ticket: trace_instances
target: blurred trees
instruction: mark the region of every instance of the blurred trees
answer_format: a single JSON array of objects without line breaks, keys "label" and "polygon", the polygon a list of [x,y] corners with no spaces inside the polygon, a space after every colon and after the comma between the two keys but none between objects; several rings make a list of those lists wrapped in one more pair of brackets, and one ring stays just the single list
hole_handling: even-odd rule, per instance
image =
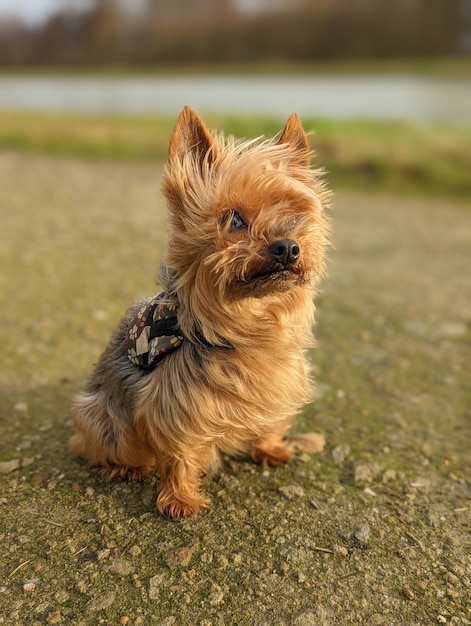
[{"label": "blurred trees", "polygon": [[95,0],[92,9],[81,13],[66,11],[59,13],[37,29],[29,29],[18,21],[0,24],[0,65],[52,65],[198,63],[260,61],[306,61],[320,59],[341,58],[451,56],[467,53],[462,44],[470,39],[469,11],[464,10],[471,0],[396,0],[389,2],[374,0],[281,0],[271,3],[265,0],[159,0]]}]

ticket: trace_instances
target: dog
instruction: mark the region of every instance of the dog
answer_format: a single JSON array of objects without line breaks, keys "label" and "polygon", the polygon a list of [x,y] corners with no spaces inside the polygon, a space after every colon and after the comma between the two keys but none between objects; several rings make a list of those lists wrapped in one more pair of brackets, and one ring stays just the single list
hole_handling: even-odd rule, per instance
[{"label": "dog", "polygon": [[161,513],[173,519],[195,515],[210,503],[202,488],[202,477],[215,469],[222,455],[249,458],[265,467],[286,464],[298,447],[314,452],[322,450],[325,441],[320,434],[285,436],[293,418],[311,398],[312,386],[307,350],[313,345],[314,296],[325,270],[325,253],[329,243],[330,223],[326,213],[330,195],[320,170],[309,167],[312,155],[306,135],[296,113],[289,118],[280,136],[267,140],[242,140],[209,131],[196,113],[186,106],[178,117],[171,141],[161,189],[167,200],[170,230],[167,249],[159,272],[162,291],[152,298],[138,300],[124,315],[83,391],[74,398],[72,409],[74,431],[69,450],[110,476],[138,481],[155,469],[160,477],[156,506]]}]

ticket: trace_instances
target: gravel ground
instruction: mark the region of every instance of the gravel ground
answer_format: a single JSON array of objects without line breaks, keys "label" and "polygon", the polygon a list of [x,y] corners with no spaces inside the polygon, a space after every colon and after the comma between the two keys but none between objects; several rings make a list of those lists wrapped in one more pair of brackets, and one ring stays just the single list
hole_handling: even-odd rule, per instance
[{"label": "gravel ground", "polygon": [[468,207],[445,200],[338,193],[332,211],[335,235],[329,274],[318,302],[317,349],[312,353],[318,382],[315,401],[298,417],[296,431],[322,430],[328,440],[327,448],[320,456],[299,455],[288,467],[272,471],[227,459],[220,474],[206,486],[214,502],[199,518],[172,523],[154,513],[156,476],[136,485],[109,481],[67,454],[66,443],[71,431],[68,412],[72,394],[81,386],[124,308],[138,295],[154,293],[154,277],[165,235],[165,215],[159,191],[160,169],[148,164],[93,163],[4,153],[0,157],[1,215],[0,264],[2,368],[0,374],[0,541],[0,623],[10,626],[42,624],[200,626],[319,626],[337,624],[396,625],[471,624],[471,385],[470,381],[471,313],[471,213]]}]

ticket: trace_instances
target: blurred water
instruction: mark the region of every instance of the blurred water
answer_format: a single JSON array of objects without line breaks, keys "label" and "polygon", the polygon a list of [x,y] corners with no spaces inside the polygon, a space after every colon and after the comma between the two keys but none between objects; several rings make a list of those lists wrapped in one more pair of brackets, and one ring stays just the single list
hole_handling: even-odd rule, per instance
[{"label": "blurred water", "polygon": [[6,76],[0,77],[0,108],[63,112],[128,114],[144,113],[173,115],[187,103],[201,112],[252,114],[268,114],[286,116],[295,111],[304,116],[319,116],[331,118],[407,119],[421,122],[448,121],[468,125],[471,121],[471,83],[461,79],[439,77],[362,75],[352,76],[211,76],[124,76],[114,77]]}]

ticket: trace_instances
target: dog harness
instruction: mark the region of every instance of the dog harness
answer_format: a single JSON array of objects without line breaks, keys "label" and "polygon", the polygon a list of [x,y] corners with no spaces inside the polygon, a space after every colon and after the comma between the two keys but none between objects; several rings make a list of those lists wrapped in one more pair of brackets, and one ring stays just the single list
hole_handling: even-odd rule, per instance
[{"label": "dog harness", "polygon": [[130,322],[125,337],[128,358],[134,364],[149,372],[160,362],[167,353],[181,346],[184,340],[179,327],[177,317],[178,302],[175,295],[170,295],[163,291],[144,303]]}]

